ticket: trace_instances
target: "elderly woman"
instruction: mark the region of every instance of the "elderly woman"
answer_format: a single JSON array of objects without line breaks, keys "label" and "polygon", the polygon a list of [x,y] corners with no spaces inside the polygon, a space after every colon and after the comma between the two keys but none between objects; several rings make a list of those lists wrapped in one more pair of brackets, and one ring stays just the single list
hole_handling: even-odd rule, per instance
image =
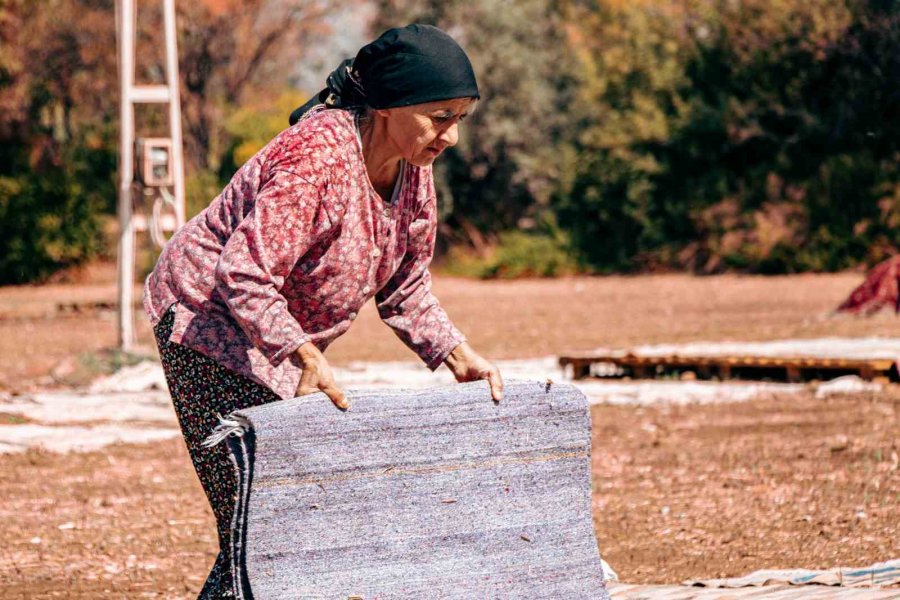
[{"label": "elderly woman", "polygon": [[[349,328],[362,306],[374,296],[380,316],[432,371],[445,363],[458,381],[488,380],[493,400],[501,400],[502,382],[498,369],[472,350],[432,294],[428,267],[434,251],[437,209],[431,164],[445,149],[457,143],[459,123],[473,111],[479,94],[471,64],[462,49],[447,34],[431,26],[414,25],[388,31],[329,76],[327,89],[292,115],[292,125],[242,166],[219,196],[171,238],[146,282],[144,304],[152,322],[169,388],[192,461],[217,519],[220,548],[228,548],[237,481],[223,445],[205,449],[201,443],[217,425],[217,416],[247,407],[321,391],[341,410],[350,407],[322,351]],[[221,551],[200,598],[231,597],[233,582],[227,558]]]}]

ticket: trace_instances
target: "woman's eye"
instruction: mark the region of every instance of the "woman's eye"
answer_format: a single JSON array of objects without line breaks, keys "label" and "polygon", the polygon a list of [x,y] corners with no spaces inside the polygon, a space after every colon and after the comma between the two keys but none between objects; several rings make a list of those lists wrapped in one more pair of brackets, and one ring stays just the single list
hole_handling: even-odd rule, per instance
[{"label": "woman's eye", "polygon": [[452,115],[442,114],[443,115],[438,115],[432,116],[432,120],[436,123],[444,123],[452,119]]}]

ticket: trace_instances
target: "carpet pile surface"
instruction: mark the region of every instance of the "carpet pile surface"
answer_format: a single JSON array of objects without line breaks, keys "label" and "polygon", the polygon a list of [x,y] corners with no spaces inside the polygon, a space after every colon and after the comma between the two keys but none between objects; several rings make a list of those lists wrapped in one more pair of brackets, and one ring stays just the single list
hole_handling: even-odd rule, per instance
[{"label": "carpet pile surface", "polygon": [[227,417],[211,441],[226,441],[234,457],[240,488],[234,524],[233,562],[240,599],[461,599],[488,598],[607,599],[591,514],[590,419],[587,398],[573,386],[539,382],[507,382],[503,402],[493,403],[485,381],[423,390],[350,392],[351,409],[341,413],[320,393],[243,410]]}]

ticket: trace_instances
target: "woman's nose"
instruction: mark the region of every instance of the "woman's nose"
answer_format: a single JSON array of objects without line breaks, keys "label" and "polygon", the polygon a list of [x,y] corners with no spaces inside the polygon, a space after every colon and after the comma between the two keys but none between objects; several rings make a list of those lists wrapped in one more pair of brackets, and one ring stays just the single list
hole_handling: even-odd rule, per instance
[{"label": "woman's nose", "polygon": [[448,127],[439,135],[439,139],[444,142],[448,146],[455,146],[458,141],[458,123],[453,123]]}]

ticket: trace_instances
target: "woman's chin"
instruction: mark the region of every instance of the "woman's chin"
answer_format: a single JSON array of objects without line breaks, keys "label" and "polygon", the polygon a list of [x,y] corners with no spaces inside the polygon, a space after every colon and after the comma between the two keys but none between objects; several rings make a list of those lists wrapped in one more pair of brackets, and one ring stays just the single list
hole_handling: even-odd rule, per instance
[{"label": "woman's chin", "polygon": [[437,155],[419,155],[406,160],[407,162],[417,167],[426,167],[431,166],[437,157]]}]

